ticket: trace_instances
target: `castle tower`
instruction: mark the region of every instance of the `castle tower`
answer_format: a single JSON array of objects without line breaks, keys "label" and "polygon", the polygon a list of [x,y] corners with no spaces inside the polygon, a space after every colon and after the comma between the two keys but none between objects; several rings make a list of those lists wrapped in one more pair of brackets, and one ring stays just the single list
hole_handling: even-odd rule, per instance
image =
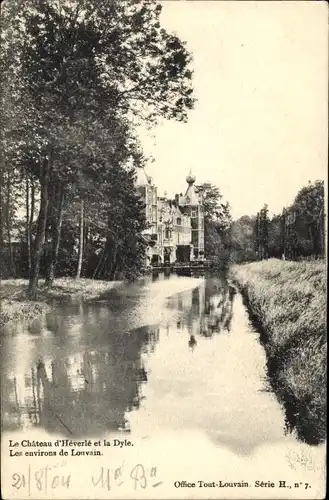
[{"label": "castle tower", "polygon": [[146,254],[146,260],[145,265],[155,265],[163,262],[163,247],[162,243],[163,239],[162,236],[163,230],[159,212],[157,187],[153,182],[151,177],[147,175],[144,167],[136,169],[136,175],[135,186],[141,198],[145,205],[145,217],[149,227],[144,232],[144,236],[148,244]]},{"label": "castle tower", "polygon": [[199,196],[195,189],[194,184],[196,179],[191,170],[186,179],[188,186],[185,195],[179,198],[179,206],[183,212],[191,217],[192,236],[193,258],[195,260],[204,260],[204,210],[202,197]]},{"label": "castle tower", "polygon": [[136,177],[135,184],[136,188],[145,204],[145,213],[146,221],[150,224],[150,228],[147,232],[150,234],[157,234],[157,222],[158,218],[157,207],[157,188],[152,181],[152,177],[148,176],[143,166],[136,169]]}]

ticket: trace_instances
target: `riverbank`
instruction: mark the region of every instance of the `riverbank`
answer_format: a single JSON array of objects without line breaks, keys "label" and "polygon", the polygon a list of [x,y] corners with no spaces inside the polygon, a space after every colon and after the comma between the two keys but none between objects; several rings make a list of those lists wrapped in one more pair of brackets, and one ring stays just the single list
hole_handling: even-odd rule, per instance
[{"label": "riverbank", "polygon": [[302,262],[290,262],[271,259],[266,261],[234,266],[231,271],[232,277],[239,286],[246,300],[253,319],[257,322],[263,331],[264,346],[267,354],[269,375],[273,387],[280,399],[289,403],[295,409],[287,415],[288,424],[296,428],[299,434],[305,436],[308,441],[315,444],[326,438],[326,360],[327,356],[326,317],[326,274],[324,261]]},{"label": "riverbank", "polygon": [[51,310],[51,302],[61,300],[81,300],[88,301],[101,299],[103,295],[113,288],[120,285],[122,281],[106,281],[87,279],[61,278],[55,280],[52,288],[48,289],[44,284],[44,280],[40,280],[37,299],[36,301],[30,301],[27,296],[28,280],[20,279],[10,279],[2,281],[0,287],[0,299],[1,303],[0,318],[0,326],[17,321],[31,322],[39,316]]}]

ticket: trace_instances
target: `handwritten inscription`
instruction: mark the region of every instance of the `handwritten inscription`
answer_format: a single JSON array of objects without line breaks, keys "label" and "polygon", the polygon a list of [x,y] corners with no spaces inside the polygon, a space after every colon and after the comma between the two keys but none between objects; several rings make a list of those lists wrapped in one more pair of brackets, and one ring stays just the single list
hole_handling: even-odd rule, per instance
[{"label": "handwritten inscription", "polygon": [[138,488],[146,489],[149,484],[153,487],[157,487],[161,485],[163,481],[158,481],[157,476],[157,467],[154,466],[147,470],[142,464],[136,464],[133,468],[129,469],[126,475],[125,465],[124,461],[121,466],[115,469],[111,469],[103,467],[102,466],[97,476],[92,476],[92,484],[100,488],[110,490],[113,485],[120,486],[127,480],[132,484],[135,490]]},{"label": "handwritten inscription", "polygon": [[16,472],[12,474],[12,487],[18,490],[26,490],[29,496],[35,491],[43,492],[46,496],[51,491],[61,489],[68,490],[71,485],[71,474],[65,474],[60,470],[63,465],[56,465],[51,467],[47,465],[44,467],[37,469],[32,469],[31,465],[29,465],[27,471],[24,473]]},{"label": "handwritten inscription", "polygon": [[[157,487],[161,485],[162,481],[158,479],[156,466],[146,467],[142,464],[137,464],[131,467],[126,466],[125,462],[122,462],[120,466],[111,468],[101,466],[99,470],[90,477],[90,485],[95,488],[105,489],[109,491],[114,488],[119,487],[126,483],[135,490],[139,488],[144,489],[148,487]],[[12,473],[12,487],[17,490],[26,492],[30,497],[34,492],[39,492],[46,495],[55,490],[68,491],[73,483],[74,479],[71,474],[67,474],[61,469],[66,464],[58,464],[51,467],[47,465],[41,468],[33,469],[30,464],[24,473],[18,472]]]}]

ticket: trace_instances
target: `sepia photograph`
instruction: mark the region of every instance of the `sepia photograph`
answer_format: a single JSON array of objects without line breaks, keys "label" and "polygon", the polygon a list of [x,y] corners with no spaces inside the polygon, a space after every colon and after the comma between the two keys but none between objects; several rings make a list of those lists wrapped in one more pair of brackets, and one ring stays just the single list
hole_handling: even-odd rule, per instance
[{"label": "sepia photograph", "polygon": [[2,0],[0,18],[0,207],[1,495],[4,500],[157,499],[324,499],[326,486],[327,402],[327,290],[326,285],[328,126],[328,8],[326,2],[276,0]]}]

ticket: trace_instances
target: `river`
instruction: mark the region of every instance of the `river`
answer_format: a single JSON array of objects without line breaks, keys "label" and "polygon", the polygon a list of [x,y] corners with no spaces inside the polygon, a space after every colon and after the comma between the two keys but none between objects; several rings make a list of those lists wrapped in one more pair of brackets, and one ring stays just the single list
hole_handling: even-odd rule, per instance
[{"label": "river", "polygon": [[[160,442],[170,447],[176,470],[197,467],[196,462],[214,463],[220,457],[229,472],[229,464],[238,471],[236,480],[267,465],[267,479],[292,472],[294,478],[310,474],[314,489],[323,472],[324,447],[308,445],[299,441],[293,430],[287,428],[285,411],[271,390],[266,371],[266,357],[257,332],[250,321],[240,293],[224,278],[195,278],[161,274],[114,288],[100,301],[89,303],[58,302],[50,313],[28,326],[21,324],[9,327],[2,338],[2,428],[6,435],[24,431],[24,436],[33,436],[36,430],[55,436],[59,435],[72,439],[90,437],[94,439],[119,434],[132,440],[153,443],[157,461],[163,461]],[[194,451],[194,463],[187,451],[192,442]],[[285,497],[286,493],[276,492],[274,498]]]}]

